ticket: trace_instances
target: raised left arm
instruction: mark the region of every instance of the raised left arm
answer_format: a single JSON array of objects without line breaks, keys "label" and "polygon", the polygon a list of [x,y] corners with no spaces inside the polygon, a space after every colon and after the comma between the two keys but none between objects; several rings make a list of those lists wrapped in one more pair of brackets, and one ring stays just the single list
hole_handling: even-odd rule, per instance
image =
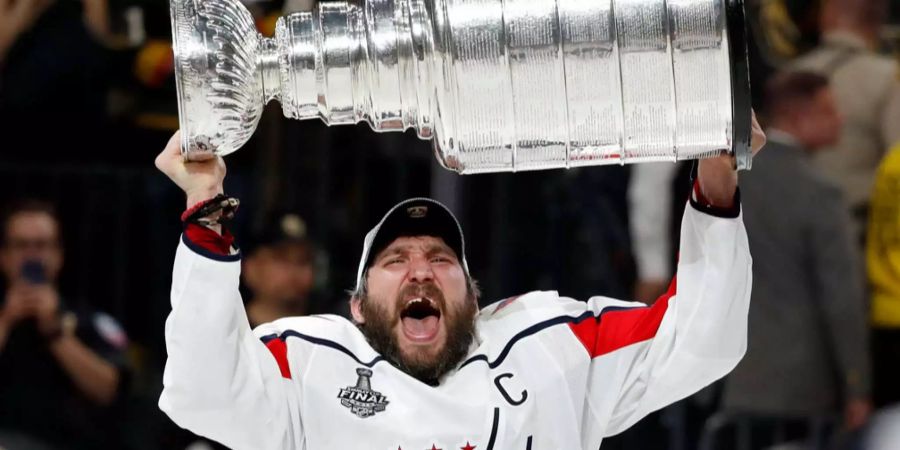
[{"label": "raised left arm", "polygon": [[[746,352],[748,310],[752,283],[751,260],[746,232],[741,218],[736,173],[730,156],[701,160],[698,166],[697,184],[682,221],[677,274],[669,292],[648,308],[634,307],[599,297],[590,300],[587,307],[595,312],[598,321],[572,328],[588,350],[591,361],[585,422],[599,424],[585,429],[584,445],[591,446],[600,442],[603,438],[623,431],[651,412],[690,395],[730,372]],[[753,117],[753,151],[758,152],[765,143],[765,136]]]}]

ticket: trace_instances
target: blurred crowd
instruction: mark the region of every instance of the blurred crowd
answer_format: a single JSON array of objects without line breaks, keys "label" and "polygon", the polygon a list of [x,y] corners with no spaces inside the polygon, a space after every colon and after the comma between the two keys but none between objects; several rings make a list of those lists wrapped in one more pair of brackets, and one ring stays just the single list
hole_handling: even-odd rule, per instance
[{"label": "blurred crowd", "polygon": [[[0,0],[0,276],[0,449],[214,449],[222,446],[175,427],[156,407],[166,353],[162,341],[172,263],[184,200],[152,167],[152,160],[178,125],[167,2],[143,0]],[[654,414],[621,435],[604,442],[604,449],[873,449],[900,449],[900,4],[894,0],[747,0],[753,103],[770,141],[748,172],[740,173],[740,194],[754,262],[748,354],[731,375],[691,397]],[[535,289],[554,289],[576,298],[603,295],[651,303],[664,292],[674,273],[681,216],[690,187],[691,162],[459,177],[438,167],[427,144],[411,134],[375,134],[365,126],[329,128],[318,122],[287,121],[271,104],[251,142],[229,158],[228,192],[243,202],[232,228],[243,253],[242,290],[249,322],[254,326],[287,316],[326,313],[345,315],[362,236],[386,208],[405,197],[430,195],[456,211],[467,234],[471,272],[481,282],[484,303]],[[281,14],[314,8],[315,0],[245,0],[263,34],[271,35]]]}]

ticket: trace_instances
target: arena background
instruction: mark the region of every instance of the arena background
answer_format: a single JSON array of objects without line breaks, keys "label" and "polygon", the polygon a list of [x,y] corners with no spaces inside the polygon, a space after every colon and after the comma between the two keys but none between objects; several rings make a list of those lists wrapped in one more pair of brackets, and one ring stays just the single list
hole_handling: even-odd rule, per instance
[{"label": "arena background", "polygon": [[[183,448],[180,433],[156,408],[165,356],[163,333],[174,250],[180,231],[179,213],[184,209],[184,196],[153,167],[153,160],[177,126],[167,3],[156,0],[108,0],[110,28],[102,43],[91,37],[81,24],[79,0],[59,0],[12,49],[0,73],[0,205],[31,196],[52,201],[59,209],[67,255],[60,288],[70,298],[107,312],[122,323],[129,336],[129,362],[133,366],[127,401],[117,423],[106,424],[122,431],[121,449]],[[257,131],[246,146],[228,158],[227,191],[244,202],[234,226],[239,243],[275,211],[300,213],[319,249],[315,298],[322,310],[339,310],[353,283],[363,235],[400,198],[432,195],[455,209],[467,234],[470,268],[482,286],[485,299],[497,299],[535,289],[556,289],[577,299],[599,294],[629,299],[636,279],[628,227],[627,187],[631,167],[605,167],[512,174],[458,176],[437,167],[429,142],[420,141],[412,134],[376,134],[366,125],[327,128],[319,121],[291,121],[282,117],[279,105],[270,103]],[[752,80],[757,105],[761,86],[771,73],[818,42],[817,0],[749,0]],[[635,432],[610,441],[604,448],[696,448],[699,437],[683,424],[689,420],[676,404],[672,411],[651,417]],[[900,54],[900,2],[891,0],[891,17],[882,33],[884,54]],[[285,6],[278,1],[252,2],[261,30],[271,33],[273,21]],[[0,399],[0,408],[16,407]],[[784,31],[790,23],[798,33]]]}]

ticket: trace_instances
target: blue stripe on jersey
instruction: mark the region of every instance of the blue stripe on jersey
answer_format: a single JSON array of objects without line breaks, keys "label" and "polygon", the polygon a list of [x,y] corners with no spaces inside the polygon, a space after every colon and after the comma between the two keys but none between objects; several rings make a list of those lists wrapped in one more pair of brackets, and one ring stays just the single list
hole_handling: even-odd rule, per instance
[{"label": "blue stripe on jersey", "polygon": [[[499,355],[494,361],[489,361],[487,355],[483,354],[475,355],[463,362],[459,370],[471,363],[477,361],[483,361],[493,370],[505,360],[515,343],[524,338],[556,325],[572,323],[578,323],[591,318],[600,321],[604,313],[621,310],[643,308],[647,306],[629,307],[617,307],[611,306],[602,309],[596,317],[592,311],[587,311],[576,317],[568,316],[560,316],[535,324],[516,334],[509,340]],[[371,368],[376,364],[385,360],[382,356],[378,356],[369,362],[364,362],[346,347],[336,342],[327,339],[306,335],[293,330],[287,330],[279,334],[272,334],[263,336],[259,339],[265,344],[275,338],[283,340],[289,337],[296,337],[313,344],[320,345],[334,349],[343,353],[362,365]]]},{"label": "blue stripe on jersey", "polygon": [[222,255],[214,253],[206,249],[187,238],[187,234],[182,234],[181,240],[192,251],[197,254],[210,259],[221,262],[235,262],[240,260],[242,256],[240,252],[227,255]]},{"label": "blue stripe on jersey", "polygon": [[515,343],[524,338],[556,325],[572,323],[579,323],[592,317],[599,322],[603,314],[607,312],[638,308],[644,308],[647,306],[629,307],[620,307],[610,306],[602,309],[599,315],[594,316],[592,311],[587,311],[576,317],[566,316],[557,317],[535,324],[516,334],[509,340],[497,358],[493,361],[489,361],[486,355],[482,354],[473,356],[464,362],[459,368],[461,369],[470,363],[477,361],[482,361],[488,364],[489,368],[494,369],[500,365],[508,355]]},{"label": "blue stripe on jersey", "polygon": [[353,359],[358,363],[369,368],[373,366],[377,363],[384,360],[383,356],[378,356],[368,363],[364,362],[348,349],[339,343],[329,340],[303,334],[293,330],[286,330],[279,335],[275,334],[267,335],[259,338],[264,344],[276,338],[283,340],[289,337],[296,337],[311,343],[328,347],[339,351],[347,355]]}]

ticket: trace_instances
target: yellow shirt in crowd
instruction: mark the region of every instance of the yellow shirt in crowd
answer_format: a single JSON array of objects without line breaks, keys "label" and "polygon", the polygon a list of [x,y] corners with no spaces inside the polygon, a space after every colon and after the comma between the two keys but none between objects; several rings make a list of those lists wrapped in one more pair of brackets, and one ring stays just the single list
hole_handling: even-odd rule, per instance
[{"label": "yellow shirt in crowd", "polygon": [[880,328],[900,328],[900,143],[885,156],[879,167],[872,198],[868,230],[867,257],[867,267],[873,295],[872,300],[871,319],[874,326]]}]

